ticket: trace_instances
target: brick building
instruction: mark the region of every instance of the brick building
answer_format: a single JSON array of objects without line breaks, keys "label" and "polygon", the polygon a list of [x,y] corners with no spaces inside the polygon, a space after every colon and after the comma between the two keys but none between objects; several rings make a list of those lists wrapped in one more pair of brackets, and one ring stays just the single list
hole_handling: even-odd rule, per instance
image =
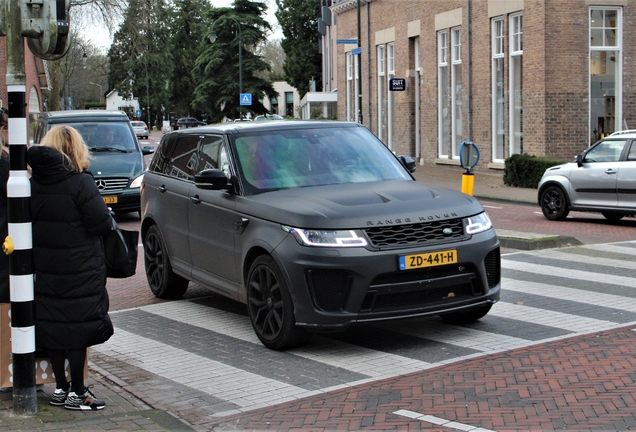
[{"label": "brick building", "polygon": [[[354,121],[361,115],[362,122],[398,154],[410,154],[425,164],[459,164],[458,151],[463,140],[471,140],[479,147],[481,155],[478,169],[502,169],[505,158],[520,152],[568,160],[601,137],[614,131],[636,126],[635,110],[636,70],[629,67],[636,53],[636,29],[630,24],[636,21],[636,1],[629,0],[322,0],[323,9],[319,24],[321,28],[325,92],[338,90],[338,119]],[[360,30],[360,55],[356,54],[357,44],[346,44],[346,39],[357,39]]]},{"label": "brick building", "polygon": [[[43,108],[43,103],[44,99],[43,92],[48,93],[48,83],[45,69],[44,60],[34,56],[28,48],[25,39],[24,46],[26,89],[27,112],[28,116],[29,133],[32,133],[38,115]],[[7,70],[6,36],[0,38],[0,106],[6,107],[7,103],[7,84],[6,80]]]}]

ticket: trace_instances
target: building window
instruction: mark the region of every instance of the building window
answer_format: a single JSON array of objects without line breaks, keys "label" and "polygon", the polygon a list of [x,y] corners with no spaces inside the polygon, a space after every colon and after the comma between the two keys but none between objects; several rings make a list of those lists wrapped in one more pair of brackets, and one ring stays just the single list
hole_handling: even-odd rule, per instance
[{"label": "building window", "polygon": [[355,91],[353,87],[354,86],[353,71],[353,57],[349,51],[346,55],[346,68],[347,74],[346,97],[346,109],[347,121],[354,121],[354,99]]},{"label": "building window", "polygon": [[385,63],[385,45],[378,45],[376,49],[377,51],[377,68],[378,72],[377,85],[378,88],[377,101],[378,120],[377,129],[378,138],[382,141],[384,141],[386,136],[386,103],[385,94],[386,90]]},{"label": "building window", "polygon": [[492,20],[492,123],[492,161],[503,163],[505,158],[504,152],[505,144],[505,105],[504,82],[504,22],[502,18]]},{"label": "building window", "polygon": [[461,28],[455,28],[451,30],[452,54],[452,74],[451,78],[452,116],[452,156],[455,160],[459,158],[459,148],[463,140],[462,121],[463,123],[462,110],[462,97],[463,93],[462,86],[462,71],[461,48]]},{"label": "building window", "polygon": [[285,92],[286,112],[286,116],[290,117],[294,117],[294,96],[293,92]]},{"label": "building window", "polygon": [[438,154],[439,158],[448,158],[450,135],[450,109],[448,79],[448,63],[447,54],[448,44],[446,31],[440,31],[438,34]]},{"label": "building window", "polygon": [[622,8],[612,8],[590,7],[590,13],[589,32],[590,48],[590,139],[591,144],[621,128],[622,118],[621,80],[622,62]]},{"label": "building window", "polygon": [[523,67],[522,69],[523,48],[522,15],[512,15],[510,18],[510,57],[509,61],[510,65],[509,75],[510,89],[510,154],[519,154],[523,153]]},{"label": "building window", "polygon": [[[387,139],[386,144],[389,149],[393,149],[395,124],[395,92],[389,90],[388,94],[387,131]],[[395,78],[395,47],[393,43],[389,43],[387,46],[387,79]]]}]

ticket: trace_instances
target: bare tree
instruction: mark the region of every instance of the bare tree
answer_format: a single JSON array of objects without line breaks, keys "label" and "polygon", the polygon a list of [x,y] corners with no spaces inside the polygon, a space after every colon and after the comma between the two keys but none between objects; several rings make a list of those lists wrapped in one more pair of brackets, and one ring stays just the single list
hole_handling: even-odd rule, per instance
[{"label": "bare tree", "polygon": [[257,48],[256,54],[262,57],[271,67],[271,71],[262,71],[255,75],[271,81],[285,81],[285,75],[283,70],[283,66],[286,55],[281,46],[281,41],[277,38],[272,40],[268,40]]}]

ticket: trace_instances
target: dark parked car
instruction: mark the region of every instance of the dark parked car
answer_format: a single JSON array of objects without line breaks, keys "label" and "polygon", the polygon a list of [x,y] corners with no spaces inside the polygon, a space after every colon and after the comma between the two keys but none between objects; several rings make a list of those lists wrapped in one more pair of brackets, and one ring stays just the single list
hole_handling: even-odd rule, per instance
[{"label": "dark parked car", "polygon": [[538,186],[538,200],[545,217],[550,220],[565,220],[570,211],[578,211],[601,212],[604,217],[611,221],[617,221],[628,215],[636,214],[636,197],[634,193],[636,181],[636,131],[619,131],[601,140],[576,157],[575,161],[546,169]]},{"label": "dark parked car", "polygon": [[150,146],[140,147],[128,117],[124,111],[87,110],[68,110],[62,111],[43,112],[39,115],[37,128],[34,137],[34,144],[39,144],[45,133],[52,127],[56,125],[68,125],[73,127],[81,134],[93,157],[89,169],[106,204],[117,213],[132,212],[140,212],[140,189],[145,170],[143,155],[154,153],[154,148]]},{"label": "dark parked car", "polygon": [[180,128],[185,128],[201,126],[207,125],[207,123],[203,121],[200,121],[193,117],[184,117],[177,120],[177,126]]},{"label": "dark parked car", "polygon": [[250,122],[226,123],[194,130],[173,132],[163,137],[142,184],[142,234],[147,281],[154,294],[162,298],[182,297],[191,281],[247,304],[248,313],[257,336],[267,348],[284,349],[306,343],[312,332],[342,330],[351,324],[435,314],[452,323],[468,323],[485,316],[500,296],[500,244],[482,205],[472,196],[418,182],[410,174],[417,164],[408,156],[397,157],[367,129],[353,122]]}]

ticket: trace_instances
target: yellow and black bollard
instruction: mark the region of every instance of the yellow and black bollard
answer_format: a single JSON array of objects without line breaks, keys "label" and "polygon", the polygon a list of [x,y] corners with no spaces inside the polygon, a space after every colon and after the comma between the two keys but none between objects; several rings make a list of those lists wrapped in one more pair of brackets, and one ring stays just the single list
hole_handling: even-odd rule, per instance
[{"label": "yellow and black bollard", "polygon": [[471,171],[466,171],[462,176],[462,183],[461,192],[473,196],[474,186],[474,175]]}]

